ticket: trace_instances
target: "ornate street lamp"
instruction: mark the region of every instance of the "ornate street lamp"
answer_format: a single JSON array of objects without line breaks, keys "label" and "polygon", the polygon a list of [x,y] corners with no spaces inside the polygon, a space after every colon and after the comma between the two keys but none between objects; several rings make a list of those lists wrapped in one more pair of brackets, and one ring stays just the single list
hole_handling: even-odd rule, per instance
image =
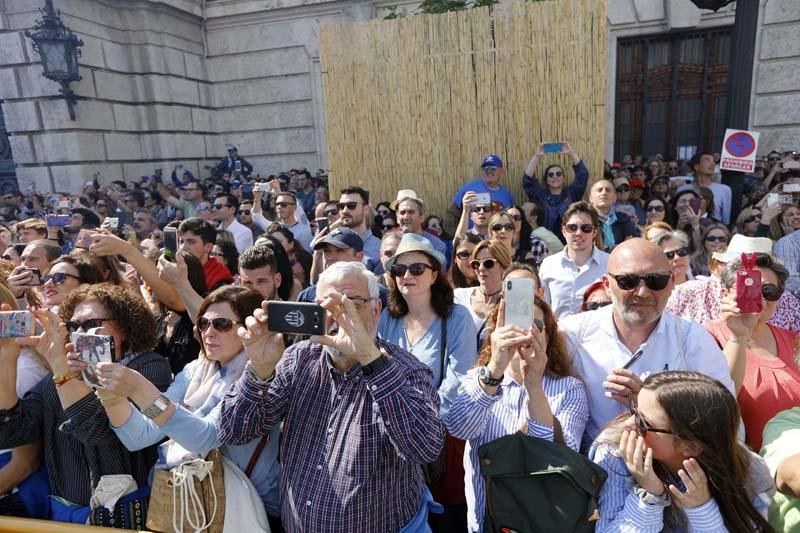
[{"label": "ornate street lamp", "polygon": [[37,20],[34,31],[26,31],[25,35],[33,40],[33,48],[40,56],[43,67],[43,76],[61,84],[61,95],[67,102],[69,113],[71,120],[76,119],[74,107],[78,97],[69,87],[69,83],[83,79],[78,72],[78,59],[83,42],[65,26],[60,18],[60,11],[56,13],[51,0],[45,0],[45,7],[39,9],[42,14],[42,20]]}]

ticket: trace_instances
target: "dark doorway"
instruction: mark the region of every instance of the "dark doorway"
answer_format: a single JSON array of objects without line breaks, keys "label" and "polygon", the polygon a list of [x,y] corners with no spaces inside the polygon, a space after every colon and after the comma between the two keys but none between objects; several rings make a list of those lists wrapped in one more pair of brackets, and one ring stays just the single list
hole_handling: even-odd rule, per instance
[{"label": "dark doorway", "polygon": [[620,160],[624,154],[652,156],[659,152],[666,158],[689,158],[696,150],[720,151],[726,123],[726,104],[732,27],[724,27],[697,31],[622,39],[618,40],[617,59],[615,129],[614,143],[615,159]]},{"label": "dark doorway", "polygon": [[15,170],[15,166],[12,155],[9,140],[9,136],[5,126],[2,104],[0,100],[0,192],[6,192],[18,189],[18,185]]}]

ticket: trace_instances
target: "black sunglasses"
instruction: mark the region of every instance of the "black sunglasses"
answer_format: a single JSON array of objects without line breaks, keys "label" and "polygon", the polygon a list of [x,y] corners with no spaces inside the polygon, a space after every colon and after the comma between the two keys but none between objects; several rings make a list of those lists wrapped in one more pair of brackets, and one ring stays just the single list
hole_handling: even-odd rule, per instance
[{"label": "black sunglasses", "polygon": [[534,318],[533,320],[533,324],[537,329],[540,333],[544,332],[545,326],[543,321],[539,319]]},{"label": "black sunglasses", "polygon": [[492,211],[492,207],[490,206],[477,206],[473,208],[473,212],[481,212],[488,213]]},{"label": "black sunglasses", "polygon": [[549,172],[547,173],[547,177],[559,177],[563,176],[563,173],[561,171],[558,171],[554,172]]},{"label": "black sunglasses", "polygon": [[213,204],[212,207],[212,209],[217,210],[219,210],[226,207],[230,207],[225,204]]},{"label": "black sunglasses", "polygon": [[476,260],[470,261],[470,265],[473,270],[478,270],[482,264],[485,270],[490,270],[496,265],[497,261],[493,259],[486,259],[482,261]]},{"label": "black sunglasses", "polygon": [[334,216],[338,216],[338,209],[328,209],[330,210],[323,211],[323,215],[327,217]]},{"label": "black sunglasses", "polygon": [[221,317],[209,320],[207,317],[199,317],[197,324],[200,331],[206,331],[210,325],[220,332],[227,332],[231,330],[234,324],[241,324],[241,322]]},{"label": "black sunglasses", "polygon": [[354,210],[360,205],[359,202],[341,202],[337,204],[337,207],[340,211],[345,209],[345,207],[350,210]]},{"label": "black sunglasses", "polygon": [[749,216],[745,220],[744,218],[744,223],[747,224],[751,223],[757,220],[759,221],[762,219],[762,215],[758,214],[757,214]]},{"label": "black sunglasses", "polygon": [[634,274],[625,274],[619,275],[609,274],[609,276],[615,280],[620,289],[627,291],[636,289],[642,281],[648,289],[656,291],[662,290],[667,287],[671,278],[671,274],[649,274],[642,276]]},{"label": "black sunglasses", "polygon": [[381,226],[384,231],[389,231],[394,229],[398,226],[395,224],[385,224]]},{"label": "black sunglasses", "polygon": [[251,215],[251,210],[241,210],[240,213],[242,215],[248,216]]},{"label": "black sunglasses", "polygon": [[667,434],[674,434],[671,430],[662,429],[649,427],[639,413],[637,409],[633,404],[632,396],[628,396],[628,409],[630,414],[634,416],[636,426],[638,434],[643,437],[649,432]]},{"label": "black sunglasses", "polygon": [[512,215],[508,215],[516,222],[518,222],[522,220],[522,215],[518,214],[510,214]]},{"label": "black sunglasses", "polygon": [[647,212],[662,212],[665,210],[664,206],[660,205],[652,205],[647,207]]},{"label": "black sunglasses", "polygon": [[60,285],[65,282],[67,277],[69,277],[80,281],[79,277],[68,273],[56,272],[58,273],[48,274],[41,277],[42,286],[52,280],[54,285]]},{"label": "black sunglasses", "polygon": [[622,186],[618,188],[617,187],[616,192],[621,193],[628,192],[630,191],[630,187],[628,186]]},{"label": "black sunglasses", "polygon": [[286,202],[276,202],[274,206],[284,208],[290,205],[295,205],[297,204]]},{"label": "black sunglasses", "polygon": [[609,301],[604,301],[602,302],[588,302],[585,307],[587,311],[591,311],[596,310],[611,304],[613,302]]},{"label": "black sunglasses", "polygon": [[432,266],[425,263],[413,263],[408,265],[398,264],[393,265],[390,269],[390,274],[394,277],[404,277],[407,271],[414,276],[420,276],[429,268],[433,270]]},{"label": "black sunglasses", "polygon": [[492,231],[497,232],[498,232],[504,229],[507,231],[513,231],[514,227],[512,223],[502,224],[498,223],[491,226]]},{"label": "black sunglasses", "polygon": [[591,233],[594,229],[594,225],[590,224],[580,224],[582,225],[574,224],[565,224],[564,227],[568,233],[575,233],[579,230],[584,233]]},{"label": "black sunglasses", "polygon": [[775,284],[763,284],[762,287],[762,295],[766,300],[774,302],[779,300],[784,292]]},{"label": "black sunglasses", "polygon": [[679,257],[685,257],[690,254],[690,250],[686,247],[682,247],[678,249],[666,252],[664,253],[669,260],[673,260],[676,255]]},{"label": "black sunglasses", "polygon": [[471,252],[465,250],[456,253],[456,257],[459,259],[463,260],[467,259],[471,256]]},{"label": "black sunglasses", "polygon": [[716,241],[722,243],[726,243],[728,240],[728,238],[724,236],[711,236],[709,235],[704,239],[708,242],[712,242]]},{"label": "black sunglasses", "polygon": [[109,321],[113,321],[115,319],[107,318],[95,318],[91,319],[88,319],[81,322],[75,321],[68,321],[64,324],[68,332],[73,333],[81,329],[85,331],[101,327],[103,322]]}]

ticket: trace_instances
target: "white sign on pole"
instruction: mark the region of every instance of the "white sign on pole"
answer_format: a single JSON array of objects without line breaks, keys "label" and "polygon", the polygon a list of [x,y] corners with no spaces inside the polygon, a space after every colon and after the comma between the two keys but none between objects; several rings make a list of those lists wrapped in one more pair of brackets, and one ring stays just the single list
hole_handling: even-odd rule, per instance
[{"label": "white sign on pole", "polygon": [[720,162],[720,169],[751,173],[754,171],[759,136],[759,132],[731,129],[726,129],[722,150]]}]

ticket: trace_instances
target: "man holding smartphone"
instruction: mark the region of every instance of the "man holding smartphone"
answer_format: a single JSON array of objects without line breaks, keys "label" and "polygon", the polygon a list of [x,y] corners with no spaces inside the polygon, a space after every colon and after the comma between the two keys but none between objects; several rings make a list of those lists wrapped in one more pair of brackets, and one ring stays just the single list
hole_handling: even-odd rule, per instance
[{"label": "man holding smartphone", "polygon": [[463,205],[463,197],[467,192],[486,193],[490,194],[492,206],[496,206],[498,210],[505,210],[515,205],[513,195],[510,190],[500,184],[505,175],[505,171],[502,159],[498,155],[490,154],[483,159],[481,165],[481,178],[464,184],[453,196],[448,211],[457,218],[461,216]]}]

